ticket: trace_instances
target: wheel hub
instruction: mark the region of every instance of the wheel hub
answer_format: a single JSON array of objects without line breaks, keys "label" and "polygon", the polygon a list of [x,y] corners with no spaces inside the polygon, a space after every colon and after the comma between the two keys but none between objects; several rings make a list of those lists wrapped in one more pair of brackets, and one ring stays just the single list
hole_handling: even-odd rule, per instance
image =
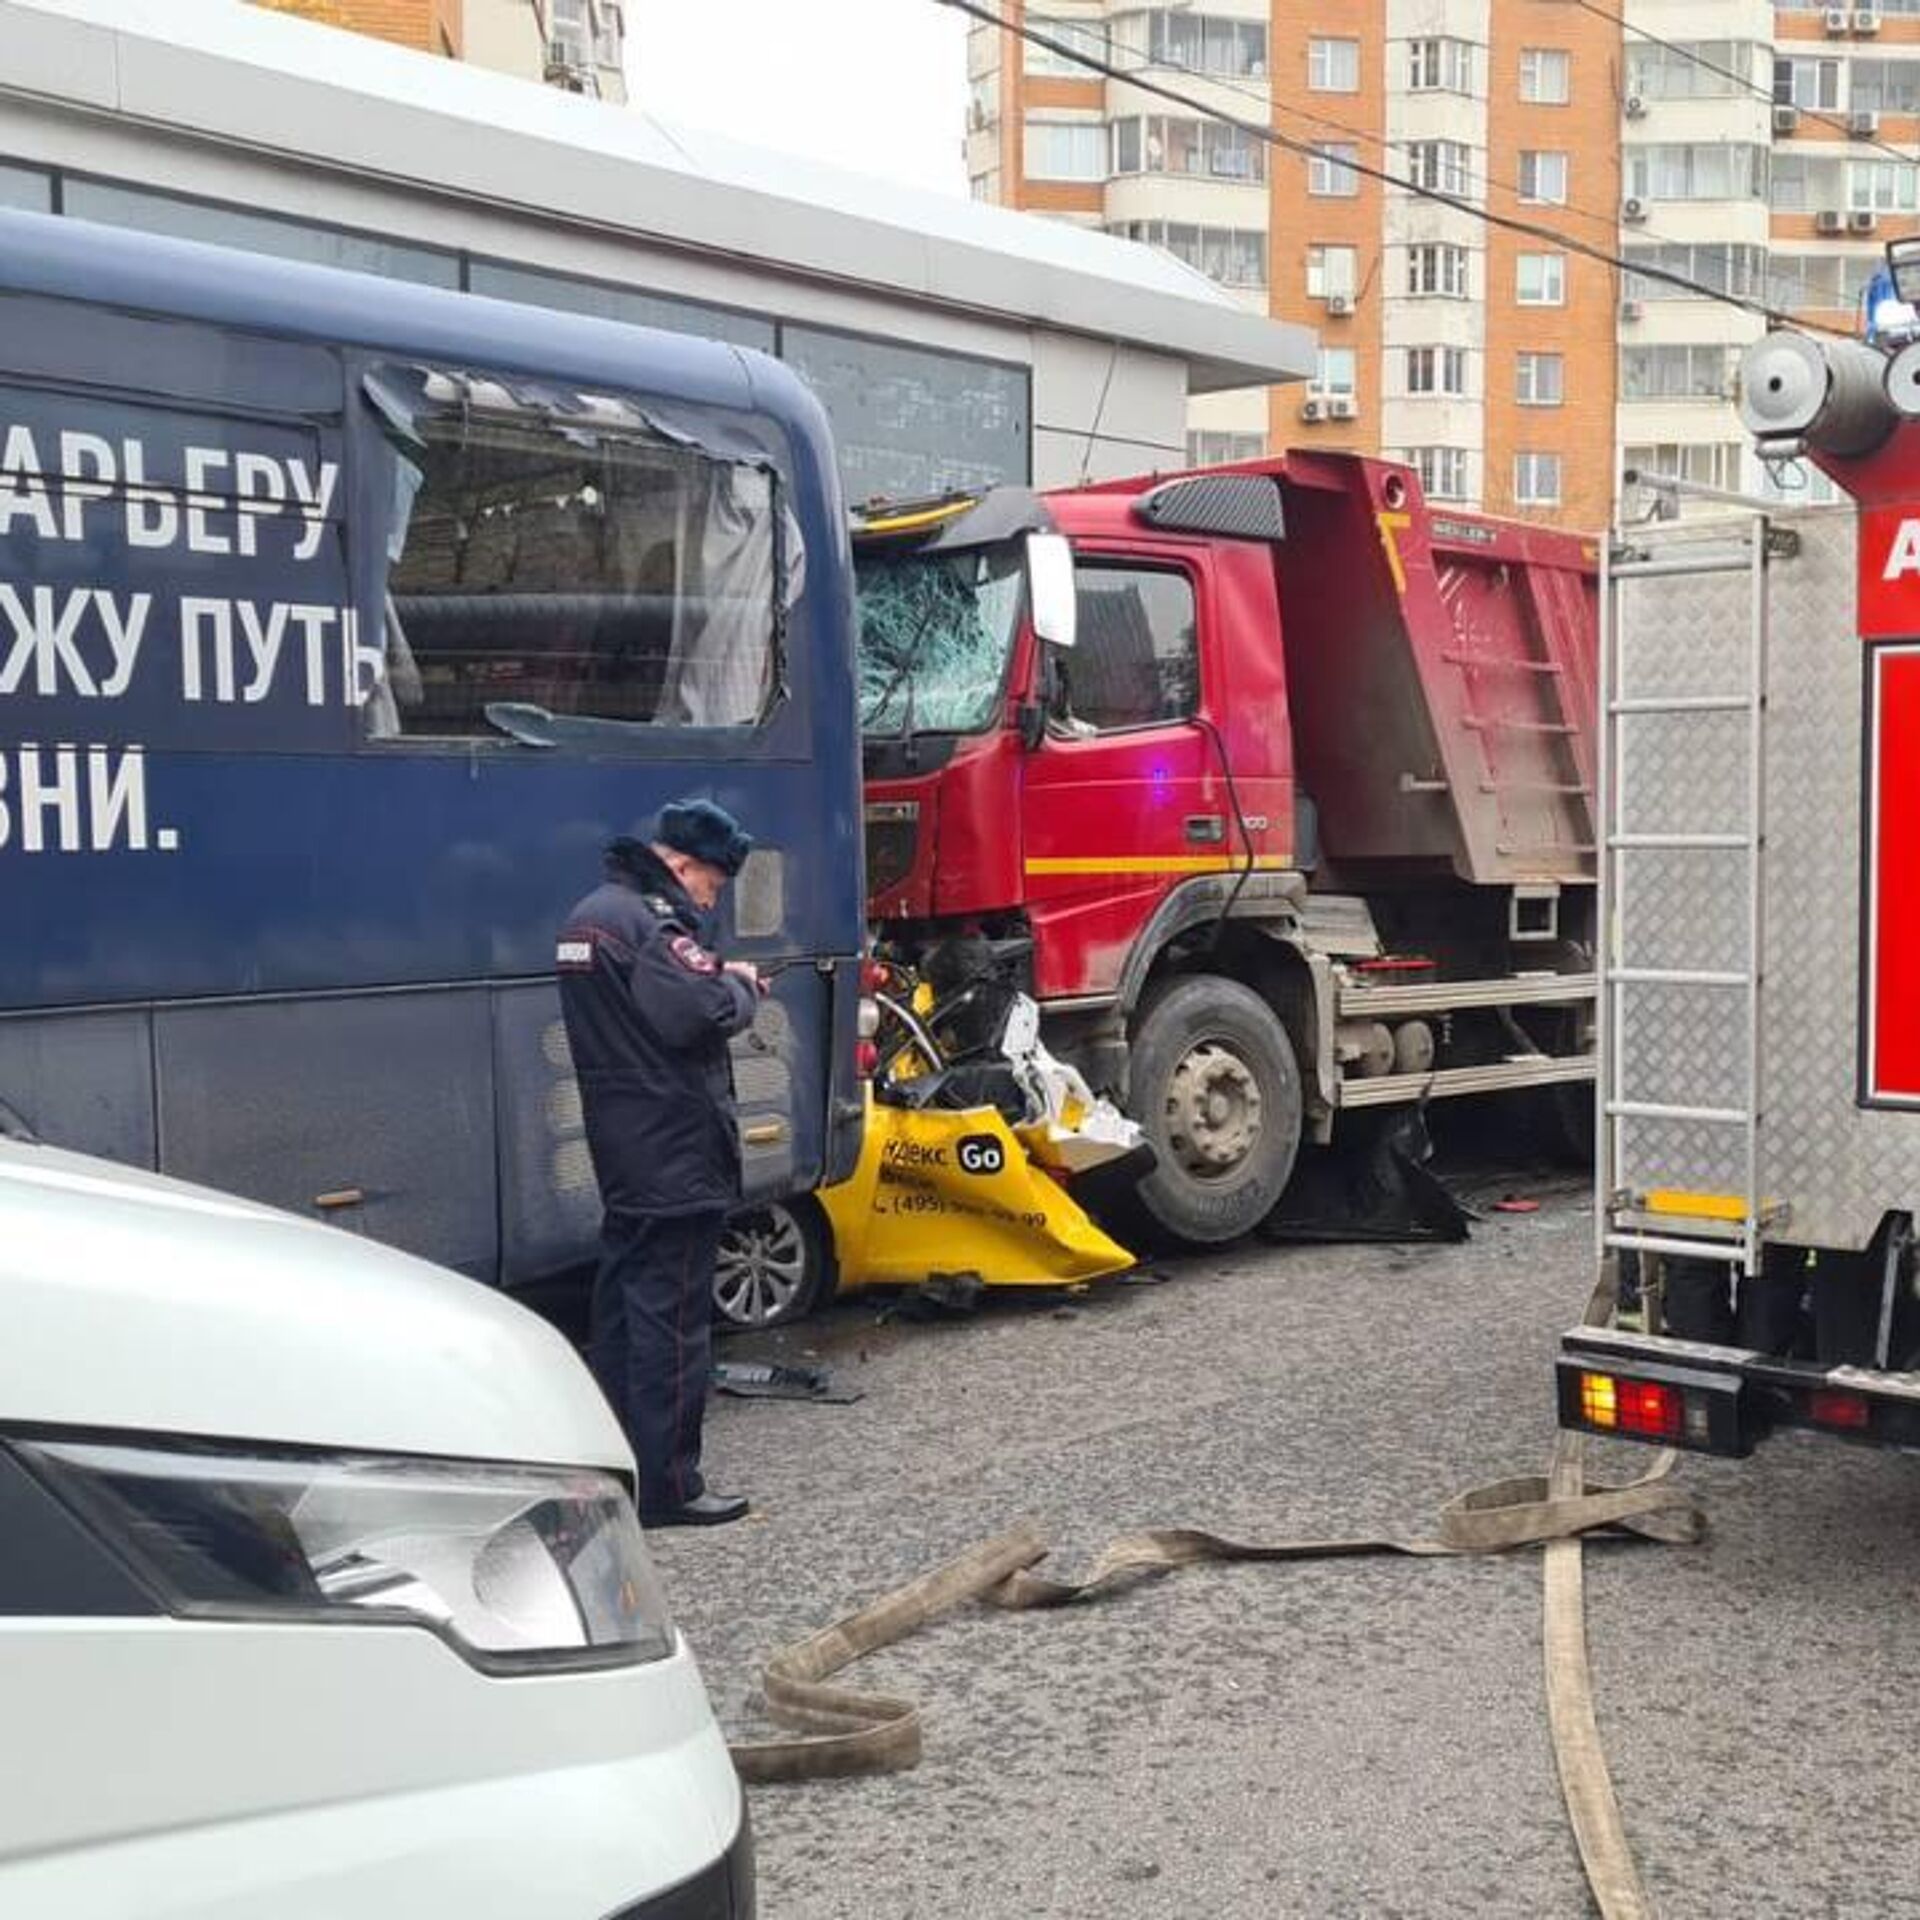
[{"label": "wheel hub", "polygon": [[1182,1059],[1171,1077],[1166,1105],[1169,1140],[1177,1162],[1192,1174],[1217,1175],[1238,1165],[1252,1150],[1261,1130],[1263,1102],[1257,1078],[1243,1059],[1215,1041],[1198,1045]]}]

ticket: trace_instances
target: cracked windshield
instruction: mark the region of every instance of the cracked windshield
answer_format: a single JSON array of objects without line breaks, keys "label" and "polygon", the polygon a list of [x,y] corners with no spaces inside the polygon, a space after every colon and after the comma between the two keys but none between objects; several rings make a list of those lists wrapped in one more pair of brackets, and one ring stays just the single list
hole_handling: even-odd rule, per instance
[{"label": "cracked windshield", "polygon": [[1001,693],[1021,605],[1024,575],[1020,545],[1012,544],[945,554],[910,553],[857,556],[858,652],[861,724],[868,733],[974,732],[989,723]]}]

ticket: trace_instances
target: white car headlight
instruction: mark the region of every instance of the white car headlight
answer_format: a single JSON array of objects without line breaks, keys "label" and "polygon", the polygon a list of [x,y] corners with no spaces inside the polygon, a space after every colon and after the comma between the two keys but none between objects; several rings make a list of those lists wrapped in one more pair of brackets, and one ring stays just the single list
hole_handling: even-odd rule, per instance
[{"label": "white car headlight", "polygon": [[59,1438],[14,1441],[19,1456],[135,1565],[175,1613],[201,1616],[427,1625],[482,1668],[631,1663],[663,1658],[673,1650],[674,1631],[626,1489],[601,1471],[349,1454],[312,1454]]}]

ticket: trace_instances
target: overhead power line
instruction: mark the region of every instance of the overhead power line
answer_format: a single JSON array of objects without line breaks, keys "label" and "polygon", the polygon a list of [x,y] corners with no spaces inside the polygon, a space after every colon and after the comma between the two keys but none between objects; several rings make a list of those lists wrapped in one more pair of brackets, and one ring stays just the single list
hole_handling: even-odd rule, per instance
[{"label": "overhead power line", "polygon": [[[1039,46],[1078,66],[1174,104],[1202,118],[1235,128],[1250,138],[1310,160],[1317,158],[1427,201],[1453,209],[1492,228],[1530,238],[1625,273],[1755,315],[1772,324],[1785,316],[1767,303],[1717,289],[1655,264],[1630,262],[1618,254],[1542,222],[1493,211],[1456,194],[1429,187],[1360,158],[1331,160],[1320,145],[1225,111],[1136,70],[1126,69],[1025,23],[1008,19],[981,0],[934,0],[938,4]],[[1819,323],[1802,323],[1803,329],[1851,339],[1853,332]]]}]

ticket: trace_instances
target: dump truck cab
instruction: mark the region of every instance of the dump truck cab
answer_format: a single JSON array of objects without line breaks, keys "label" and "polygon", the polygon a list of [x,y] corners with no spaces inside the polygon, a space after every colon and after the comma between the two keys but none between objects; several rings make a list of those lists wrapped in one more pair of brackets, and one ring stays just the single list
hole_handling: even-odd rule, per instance
[{"label": "dump truck cab", "polygon": [[[1589,1001],[1594,545],[1531,527],[1428,512],[1410,469],[1354,456],[1298,455],[1038,495],[1015,489],[870,516],[856,524],[870,908],[887,941],[920,958],[957,933],[981,938],[1042,1005],[1049,1041],[1146,1126],[1161,1160],[1144,1193],[1161,1224],[1189,1241],[1226,1240],[1262,1219],[1285,1189],[1302,1137],[1325,1142],[1342,1107],[1396,1105],[1435,1095],[1586,1081]],[[1075,613],[1063,621],[1053,577],[1070,561]]]}]

